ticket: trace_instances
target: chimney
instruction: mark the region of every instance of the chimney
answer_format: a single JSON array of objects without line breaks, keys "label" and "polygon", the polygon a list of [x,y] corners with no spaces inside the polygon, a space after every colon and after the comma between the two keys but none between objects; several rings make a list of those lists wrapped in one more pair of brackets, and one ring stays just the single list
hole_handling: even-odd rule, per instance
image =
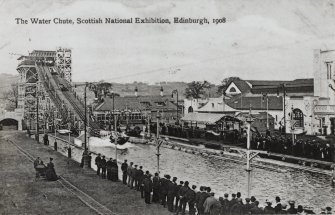
[{"label": "chimney", "polygon": [[136,85],[135,90],[135,95],[137,98],[138,94],[138,89]]},{"label": "chimney", "polygon": [[162,96],[164,96],[163,91],[163,87],[161,86],[160,92],[160,96],[164,97]]}]

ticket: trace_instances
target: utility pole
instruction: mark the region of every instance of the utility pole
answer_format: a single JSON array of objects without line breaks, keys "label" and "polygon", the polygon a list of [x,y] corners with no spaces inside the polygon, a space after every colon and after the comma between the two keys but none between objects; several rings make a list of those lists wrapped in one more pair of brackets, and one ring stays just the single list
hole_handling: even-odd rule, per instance
[{"label": "utility pole", "polygon": [[250,145],[251,137],[250,139],[251,131],[250,133],[251,128],[251,124],[253,121],[252,117],[251,116],[251,110],[250,108],[249,115],[246,119],[247,125],[247,149],[246,153],[247,165],[246,169],[247,173],[247,197],[251,198],[250,197],[251,181],[251,174],[252,168],[251,170],[250,163],[251,161],[258,153],[251,154]]},{"label": "utility pole", "polygon": [[113,91],[112,90],[112,94],[113,104],[112,106],[113,110],[113,114],[114,128],[114,132],[116,137],[114,142],[115,146],[115,158],[117,161],[117,136],[118,138],[116,126],[117,125],[115,111],[115,95]]},{"label": "utility pole", "polygon": [[160,114],[158,110],[157,112],[157,117],[156,115],[157,120],[156,139],[156,144],[157,154],[156,152],[157,160],[157,173],[161,172],[158,170],[160,169],[159,166],[160,153],[160,144],[162,143],[159,143],[159,124]]},{"label": "utility pole", "polygon": [[37,124],[36,131],[36,142],[39,143],[39,91],[37,91],[37,87],[39,86],[36,86],[36,100],[37,98],[36,105],[36,126]]},{"label": "utility pole", "polygon": [[176,89],[172,91],[172,97],[173,99],[173,95],[175,92],[177,96],[177,100],[176,105],[177,103],[176,112],[176,119],[179,125],[179,113],[178,112],[179,108],[178,101],[179,99],[178,90]]},{"label": "utility pole", "polygon": [[84,93],[84,110],[85,108],[84,112],[85,116],[84,121],[84,151],[87,151],[87,92],[86,94],[87,87],[87,83],[85,84]]},{"label": "utility pole", "polygon": [[[285,85],[283,82],[281,85],[280,83],[280,88],[284,89],[283,90],[283,103],[284,119],[284,134],[286,137],[286,90]],[[276,90],[278,90],[277,93],[277,97],[279,97],[279,89]]]}]

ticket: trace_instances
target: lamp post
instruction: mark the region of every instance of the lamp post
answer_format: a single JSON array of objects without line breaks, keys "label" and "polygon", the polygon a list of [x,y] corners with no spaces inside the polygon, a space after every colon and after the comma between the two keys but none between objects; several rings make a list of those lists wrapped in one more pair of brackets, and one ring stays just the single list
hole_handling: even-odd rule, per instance
[{"label": "lamp post", "polygon": [[156,144],[157,154],[156,152],[157,160],[157,173],[159,173],[159,164],[160,154],[161,156],[160,151],[160,145],[161,143],[159,141],[159,120],[161,116],[160,115],[159,111],[157,111],[156,120],[157,118],[157,126],[156,133],[157,131],[156,136]]},{"label": "lamp post", "polygon": [[95,85],[92,83],[87,82],[83,85],[85,86],[84,89],[84,124],[84,150],[83,157],[84,163],[83,168],[89,168],[88,152],[87,133],[88,120],[87,113],[87,87],[93,88],[96,89],[96,85]]},{"label": "lamp post", "polygon": [[252,159],[253,158],[250,153],[250,132],[251,124],[253,121],[252,117],[251,119],[251,114],[248,115],[250,116],[246,118],[247,126],[247,152],[246,150],[247,166],[246,170],[247,172],[247,197],[250,197],[251,178],[251,172],[252,170],[250,166],[250,162]]},{"label": "lamp post", "polygon": [[114,133],[116,137],[114,142],[115,146],[115,158],[117,161],[117,135],[116,122],[115,107],[115,94],[113,90],[112,92],[112,102],[113,100],[112,108],[113,110],[112,111],[114,126]]},{"label": "lamp post", "polygon": [[57,114],[56,116],[57,111],[55,108],[54,112],[53,116],[54,114],[54,139],[55,137],[54,142],[54,148],[56,152],[57,150],[57,132],[56,134],[57,130],[56,128],[57,124],[56,122]]},{"label": "lamp post", "polygon": [[[36,105],[36,126],[37,124],[36,131],[36,142],[39,143],[39,93],[40,92],[36,92],[36,100],[37,98]],[[37,87],[36,90],[37,91]]]},{"label": "lamp post", "polygon": [[178,125],[179,123],[179,116],[178,112],[179,108],[178,101],[179,97],[178,94],[178,90],[176,89],[172,91],[172,95],[171,95],[173,99],[173,94],[176,94],[177,96],[177,100],[176,105],[177,103],[176,112],[176,118]]},{"label": "lamp post", "polygon": [[295,127],[295,122],[293,118],[293,109],[294,111],[293,106],[292,104],[291,111],[291,118],[290,116],[291,120],[291,126],[292,140],[292,144],[294,147],[295,137],[294,133]]},{"label": "lamp post", "polygon": [[283,92],[283,103],[284,119],[284,133],[286,137],[286,89],[285,84],[280,84],[280,86],[277,90],[277,97],[279,97],[279,88],[282,88]]}]

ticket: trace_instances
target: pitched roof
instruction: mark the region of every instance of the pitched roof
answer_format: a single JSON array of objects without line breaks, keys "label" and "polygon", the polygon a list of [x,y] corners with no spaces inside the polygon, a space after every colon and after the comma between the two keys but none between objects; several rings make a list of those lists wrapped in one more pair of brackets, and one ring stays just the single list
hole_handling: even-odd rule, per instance
[{"label": "pitched roof", "polygon": [[[267,114],[268,115],[268,119],[274,119],[274,117],[270,114],[265,113],[267,112],[261,112],[257,113],[256,114],[254,113],[250,114],[251,116],[251,118],[263,120],[266,119]],[[249,118],[249,113],[245,112],[242,112],[240,113],[236,116],[237,118],[242,120],[243,122],[248,116]]]},{"label": "pitched roof", "polygon": [[232,83],[234,83],[241,92],[244,93],[250,92],[251,87],[249,85],[246,81],[242,80],[236,80],[232,81],[229,85]]},{"label": "pitched roof", "polygon": [[[197,112],[215,112],[219,113],[220,111],[222,114],[223,110],[223,98],[221,97],[217,98],[209,98],[208,102],[202,107],[197,110]],[[225,103],[224,112],[230,112],[235,111],[232,107],[227,105],[227,100],[229,99],[225,99]]]},{"label": "pitched roof", "polygon": [[180,119],[183,121],[189,121],[203,123],[213,124],[218,121],[225,116],[225,114],[221,114],[205,113],[200,113],[192,112],[194,113],[189,113],[185,115],[185,116]]},{"label": "pitched roof", "polygon": [[[137,111],[145,110],[148,108],[143,104],[139,102],[141,101],[132,98],[120,97],[116,96],[114,99],[114,109],[118,111],[124,110]],[[112,111],[113,109],[113,99],[108,97],[106,97],[103,103],[97,106],[99,107],[95,108],[96,111]]]},{"label": "pitched roof", "polygon": [[252,85],[252,88],[262,86],[277,86],[281,84],[286,84],[292,82],[290,81],[271,80],[245,80],[248,82]]},{"label": "pitched roof", "polygon": [[264,93],[277,93],[278,89],[279,88],[281,84],[285,84],[285,88],[287,93],[313,93],[314,91],[314,79],[296,79],[292,81],[268,81],[252,80],[248,80],[249,83],[252,84],[251,92],[255,94]]},{"label": "pitched roof", "polygon": [[[267,101],[261,96],[243,96],[240,95],[232,97],[229,101],[228,99],[227,103],[228,105],[233,108],[239,110],[249,110],[250,108],[256,110],[266,110],[267,106]],[[282,110],[283,108],[283,99],[281,95],[280,97],[274,96],[268,96],[268,109],[271,110]]]},{"label": "pitched roof", "polygon": [[[114,101],[114,106],[115,110],[122,111],[122,110],[137,111],[149,110],[154,111],[163,111],[176,110],[176,105],[170,101],[173,98],[166,96],[127,96],[123,97],[115,96]],[[109,97],[106,97],[103,103],[97,106],[96,111],[111,111],[113,108],[113,99]]]}]

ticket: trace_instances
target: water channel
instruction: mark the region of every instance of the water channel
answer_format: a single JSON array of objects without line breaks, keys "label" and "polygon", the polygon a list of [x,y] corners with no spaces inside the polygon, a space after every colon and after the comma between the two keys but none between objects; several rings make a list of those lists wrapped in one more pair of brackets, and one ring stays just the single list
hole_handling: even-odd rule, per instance
[{"label": "water channel", "polygon": [[[297,205],[312,206],[315,212],[319,213],[321,207],[329,206],[334,208],[335,204],[335,190],[330,184],[330,176],[281,167],[280,169],[274,166],[270,169],[253,168],[252,175],[252,180],[251,195],[254,195],[262,206],[267,199],[273,202],[276,196],[280,196],[283,202],[290,200],[295,200]],[[162,147],[161,149],[160,164],[161,175],[167,174],[178,177],[178,180],[189,181],[191,185],[195,184],[198,188],[202,185],[211,187],[214,192],[216,197],[223,196],[224,193],[232,193],[241,192],[244,199],[247,194],[247,173],[245,170],[245,165],[213,157],[205,157],[171,149]],[[118,152],[118,160],[121,161],[127,159],[128,163],[131,161],[140,166],[142,165],[144,170],[148,170],[152,173],[156,172],[157,166],[156,147],[151,145],[134,144],[126,143],[129,146],[126,152]],[[104,155],[108,158],[111,157],[115,158],[115,149],[108,142],[93,140],[90,141],[90,150]],[[81,152],[73,152],[76,160],[80,160]]]}]

